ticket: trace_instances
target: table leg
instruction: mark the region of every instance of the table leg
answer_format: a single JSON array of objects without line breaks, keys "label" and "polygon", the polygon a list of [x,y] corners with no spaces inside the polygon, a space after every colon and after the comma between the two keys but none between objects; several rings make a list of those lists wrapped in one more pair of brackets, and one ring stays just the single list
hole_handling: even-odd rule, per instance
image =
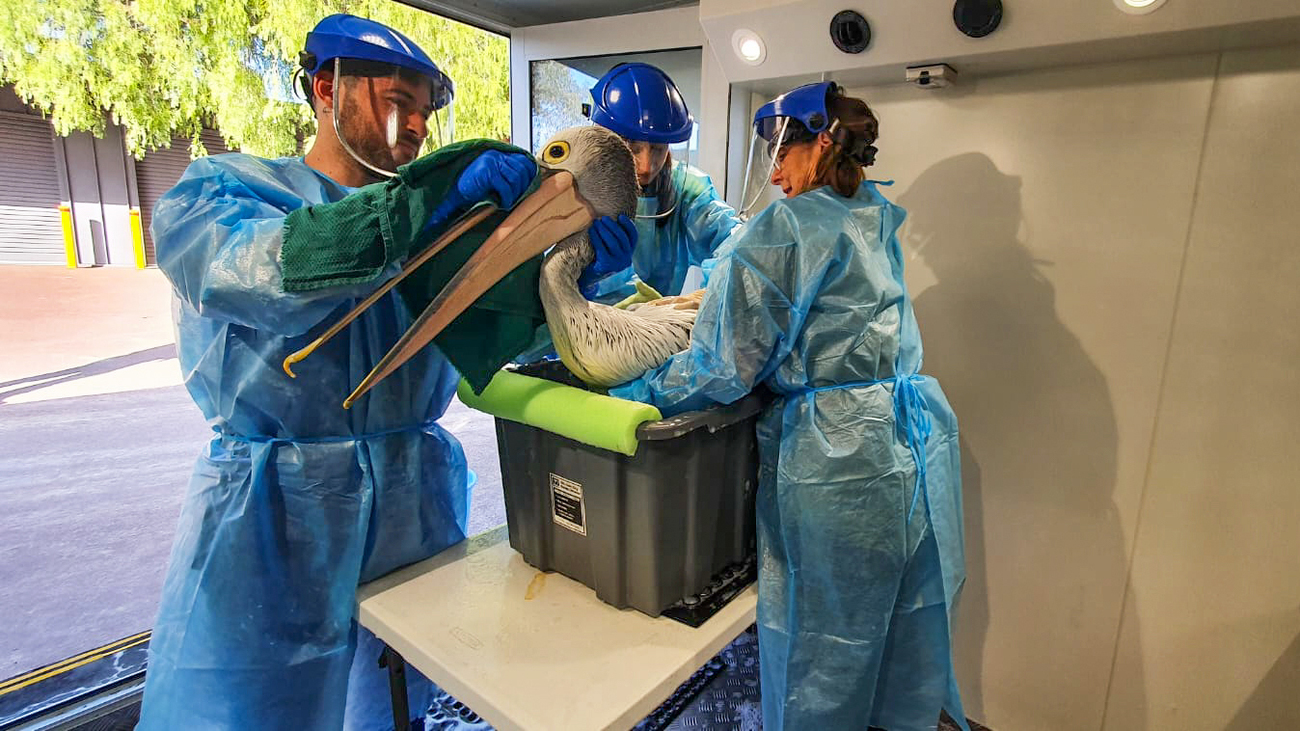
[{"label": "table leg", "polygon": [[386,645],[378,661],[379,666],[388,670],[395,731],[406,731],[410,725],[409,704],[405,677],[406,671],[405,662],[401,655],[390,647]]}]

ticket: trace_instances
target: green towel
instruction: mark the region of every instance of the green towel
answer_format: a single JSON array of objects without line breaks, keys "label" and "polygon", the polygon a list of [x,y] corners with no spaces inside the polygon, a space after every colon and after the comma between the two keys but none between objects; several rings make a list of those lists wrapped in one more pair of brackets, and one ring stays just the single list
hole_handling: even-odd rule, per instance
[{"label": "green towel", "polygon": [[[288,293],[375,281],[386,267],[422,250],[455,221],[421,232],[427,220],[467,165],[482,151],[525,152],[511,145],[487,140],[473,140],[448,145],[399,169],[399,175],[386,182],[366,186],[341,201],[298,209],[286,218],[281,255],[283,286]],[[537,256],[516,269],[484,294],[436,338],[434,342],[478,394],[488,385],[496,371],[530,346],[535,329],[546,320],[537,291],[542,256]],[[508,214],[498,210],[399,284],[397,289],[413,317],[417,317]]]}]

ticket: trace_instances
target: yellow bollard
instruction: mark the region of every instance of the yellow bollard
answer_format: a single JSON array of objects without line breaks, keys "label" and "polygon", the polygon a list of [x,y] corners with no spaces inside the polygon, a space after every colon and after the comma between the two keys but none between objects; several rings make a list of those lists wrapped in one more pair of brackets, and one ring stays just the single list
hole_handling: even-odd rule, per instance
[{"label": "yellow bollard", "polygon": [[61,218],[67,267],[75,269],[78,265],[75,236],[70,204],[61,202],[58,208]]},{"label": "yellow bollard", "polygon": [[133,246],[135,258],[135,262],[137,269],[145,269],[147,265],[140,210],[137,208],[131,208],[129,212],[131,228],[133,237]]}]

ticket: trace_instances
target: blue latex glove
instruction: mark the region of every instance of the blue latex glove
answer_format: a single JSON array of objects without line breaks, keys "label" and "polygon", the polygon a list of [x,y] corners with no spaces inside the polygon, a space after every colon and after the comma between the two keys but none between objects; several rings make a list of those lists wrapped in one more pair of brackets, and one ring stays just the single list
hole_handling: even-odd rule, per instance
[{"label": "blue latex glove", "polygon": [[579,279],[579,287],[586,297],[598,281],[606,275],[624,270],[631,265],[632,256],[637,244],[637,230],[634,220],[624,214],[616,217],[604,217],[596,219],[588,230],[590,243],[595,253],[595,258],[585,269]]},{"label": "blue latex glove", "polygon": [[536,162],[531,156],[523,153],[508,153],[497,150],[487,150],[474,159],[461,173],[452,189],[431,215],[425,230],[441,224],[480,201],[493,200],[506,209],[513,207],[531,184],[536,174]]}]

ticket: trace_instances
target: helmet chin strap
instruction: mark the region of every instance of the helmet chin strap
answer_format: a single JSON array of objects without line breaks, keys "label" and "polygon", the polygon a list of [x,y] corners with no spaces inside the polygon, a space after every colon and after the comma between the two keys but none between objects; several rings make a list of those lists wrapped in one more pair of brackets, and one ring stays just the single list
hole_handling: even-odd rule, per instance
[{"label": "helmet chin strap", "polygon": [[[673,199],[673,204],[665,211],[661,213],[651,214],[638,214],[633,217],[639,220],[657,220],[670,217],[676,210],[678,205],[680,196],[676,194]],[[648,197],[644,186],[641,191],[641,197]],[[669,173],[670,181],[675,172],[670,169]],[[675,185],[675,181],[671,181],[671,184]]]},{"label": "helmet chin strap", "polygon": [[669,217],[676,211],[676,202],[674,205],[664,212],[655,214],[638,214],[634,217],[637,219],[650,219],[655,220]]}]

